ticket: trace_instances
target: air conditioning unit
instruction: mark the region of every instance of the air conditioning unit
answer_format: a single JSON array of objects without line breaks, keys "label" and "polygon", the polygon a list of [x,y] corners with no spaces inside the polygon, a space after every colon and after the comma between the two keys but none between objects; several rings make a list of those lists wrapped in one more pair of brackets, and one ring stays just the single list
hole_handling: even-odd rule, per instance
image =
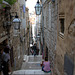
[{"label": "air conditioning unit", "polygon": [[52,2],[55,2],[55,0],[52,0]]}]

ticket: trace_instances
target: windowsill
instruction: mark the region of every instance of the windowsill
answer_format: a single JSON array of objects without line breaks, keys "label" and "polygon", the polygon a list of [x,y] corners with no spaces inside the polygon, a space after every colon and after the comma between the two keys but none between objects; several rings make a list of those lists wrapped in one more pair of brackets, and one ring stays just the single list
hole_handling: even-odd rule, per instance
[{"label": "windowsill", "polygon": [[63,39],[64,38],[64,34],[61,32],[59,32],[59,36]]}]

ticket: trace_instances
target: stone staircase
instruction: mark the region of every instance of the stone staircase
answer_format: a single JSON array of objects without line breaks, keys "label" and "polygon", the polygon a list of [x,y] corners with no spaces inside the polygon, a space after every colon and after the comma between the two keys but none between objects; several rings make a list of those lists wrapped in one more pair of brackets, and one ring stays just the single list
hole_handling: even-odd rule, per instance
[{"label": "stone staircase", "polygon": [[15,71],[14,70],[13,75],[51,75],[51,73],[44,73],[43,71],[39,70],[17,70],[19,71]]},{"label": "stone staircase", "polygon": [[41,70],[41,68],[40,64],[42,60],[42,56],[40,55],[33,57],[35,56],[29,55],[31,56],[27,56],[25,57],[24,55],[24,61],[22,65],[21,70],[14,71],[12,74],[13,75],[53,75],[50,73],[46,73]]}]

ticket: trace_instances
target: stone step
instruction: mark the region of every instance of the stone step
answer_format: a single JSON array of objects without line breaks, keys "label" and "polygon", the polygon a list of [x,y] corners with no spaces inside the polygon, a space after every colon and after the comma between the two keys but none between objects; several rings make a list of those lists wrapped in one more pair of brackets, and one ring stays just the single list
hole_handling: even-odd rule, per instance
[{"label": "stone step", "polygon": [[42,55],[36,55],[34,58],[34,55],[31,55],[27,56],[29,55],[24,55],[23,60],[25,62],[34,62],[32,61],[37,62],[42,60]]},{"label": "stone step", "polygon": [[34,55],[30,55],[28,61],[29,62],[41,62],[42,60],[42,55],[36,55],[34,58]]},{"label": "stone step", "polygon": [[50,73],[46,73],[42,71],[41,72],[41,68],[40,70],[22,70],[14,71],[12,75],[53,75]]},{"label": "stone step", "polygon": [[24,69],[25,70],[30,69],[34,70],[35,69],[41,69],[40,62],[35,62],[37,63],[33,62],[29,62],[27,63],[23,63],[22,68],[21,66],[21,70]]},{"label": "stone step", "polygon": [[[38,57],[42,57],[42,55],[35,55]],[[29,55],[29,57],[34,57],[34,55]]]}]

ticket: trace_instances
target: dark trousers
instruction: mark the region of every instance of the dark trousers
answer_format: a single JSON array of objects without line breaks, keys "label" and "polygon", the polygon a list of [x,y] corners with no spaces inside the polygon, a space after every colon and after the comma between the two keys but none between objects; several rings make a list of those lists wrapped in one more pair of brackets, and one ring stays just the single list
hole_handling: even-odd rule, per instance
[{"label": "dark trousers", "polygon": [[47,73],[51,72],[51,70],[49,71],[45,71],[44,68],[43,70],[44,66],[42,66],[42,71],[46,72]]},{"label": "dark trousers", "polygon": [[10,75],[8,74],[9,70],[8,67],[8,63],[6,62],[2,63],[4,64],[2,69],[3,73],[3,75]]},{"label": "dark trousers", "polygon": [[36,50],[34,50],[34,57],[36,54]]},{"label": "dark trousers", "polygon": [[8,70],[4,69],[3,70],[3,75],[9,75],[8,72]]}]

